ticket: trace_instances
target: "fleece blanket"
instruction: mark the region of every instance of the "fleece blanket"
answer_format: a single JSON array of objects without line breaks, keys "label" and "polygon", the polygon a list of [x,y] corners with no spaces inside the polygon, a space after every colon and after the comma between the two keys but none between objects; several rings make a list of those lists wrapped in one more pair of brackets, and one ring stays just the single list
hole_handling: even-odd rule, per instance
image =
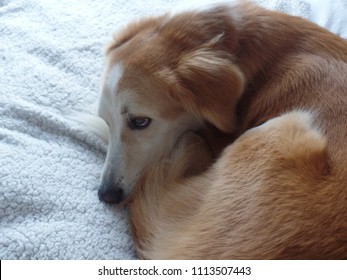
[{"label": "fleece blanket", "polygon": [[[103,1],[83,0],[0,0],[0,259],[136,259],[127,221],[127,211],[98,202],[97,191],[106,151],[105,142],[68,117],[67,112],[88,107],[98,99],[101,85],[104,62],[102,48],[110,39],[112,33],[132,19],[169,10],[181,4],[186,0],[107,0]],[[311,19],[343,36],[347,36],[346,19],[347,1],[291,0],[257,0],[261,5]]]}]

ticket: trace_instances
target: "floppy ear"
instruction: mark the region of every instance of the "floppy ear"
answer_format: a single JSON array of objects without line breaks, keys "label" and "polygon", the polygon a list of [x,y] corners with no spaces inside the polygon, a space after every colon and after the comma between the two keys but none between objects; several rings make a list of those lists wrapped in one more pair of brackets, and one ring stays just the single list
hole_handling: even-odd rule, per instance
[{"label": "floppy ear", "polygon": [[166,15],[155,17],[150,17],[142,19],[138,21],[135,21],[127,25],[127,27],[123,29],[123,30],[116,34],[114,34],[113,39],[105,48],[105,53],[108,54],[113,50],[119,47],[133,38],[134,36],[142,31],[147,30],[155,30],[157,29],[159,24],[168,16],[165,14]]},{"label": "floppy ear", "polygon": [[186,110],[211,123],[223,132],[230,133],[234,131],[236,123],[235,109],[236,103],[241,95],[244,87],[244,78],[239,68],[233,63],[233,59],[231,55],[223,51],[215,50],[211,48],[202,48],[184,55],[180,60],[174,72],[176,83],[176,89],[172,94],[175,99],[180,101]]}]

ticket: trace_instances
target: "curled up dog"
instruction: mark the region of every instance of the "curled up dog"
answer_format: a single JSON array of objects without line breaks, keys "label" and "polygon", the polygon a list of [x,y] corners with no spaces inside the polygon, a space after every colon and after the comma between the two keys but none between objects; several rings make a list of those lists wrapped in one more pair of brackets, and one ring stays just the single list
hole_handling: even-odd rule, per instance
[{"label": "curled up dog", "polygon": [[[230,5],[218,5],[207,8],[149,18],[131,24],[116,36],[107,49],[108,63],[103,91],[100,101],[99,114],[109,126],[109,145],[99,192],[100,200],[112,203],[129,203],[132,229],[139,255],[145,258],[188,258],[281,259],[320,258],[340,259],[347,258],[347,128],[347,45],[346,41],[308,21],[273,11],[265,10],[248,2]],[[201,138],[193,132],[202,130],[205,136]]]}]

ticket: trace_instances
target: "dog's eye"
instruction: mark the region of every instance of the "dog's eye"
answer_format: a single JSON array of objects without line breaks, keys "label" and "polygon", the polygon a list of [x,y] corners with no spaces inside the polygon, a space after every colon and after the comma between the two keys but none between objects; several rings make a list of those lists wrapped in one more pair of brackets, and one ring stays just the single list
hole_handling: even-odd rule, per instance
[{"label": "dog's eye", "polygon": [[138,130],[147,128],[150,124],[151,123],[151,119],[146,117],[131,117],[133,118],[129,118],[128,123],[129,124],[129,128],[134,130]]}]

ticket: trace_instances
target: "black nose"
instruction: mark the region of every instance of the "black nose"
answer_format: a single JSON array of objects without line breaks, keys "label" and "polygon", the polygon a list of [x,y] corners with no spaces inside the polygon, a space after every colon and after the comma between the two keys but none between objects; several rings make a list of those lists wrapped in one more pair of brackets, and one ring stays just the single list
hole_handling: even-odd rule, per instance
[{"label": "black nose", "polygon": [[99,189],[98,192],[98,196],[100,201],[108,203],[112,203],[117,204],[121,202],[123,198],[123,190],[119,188],[112,190],[105,190]]}]

